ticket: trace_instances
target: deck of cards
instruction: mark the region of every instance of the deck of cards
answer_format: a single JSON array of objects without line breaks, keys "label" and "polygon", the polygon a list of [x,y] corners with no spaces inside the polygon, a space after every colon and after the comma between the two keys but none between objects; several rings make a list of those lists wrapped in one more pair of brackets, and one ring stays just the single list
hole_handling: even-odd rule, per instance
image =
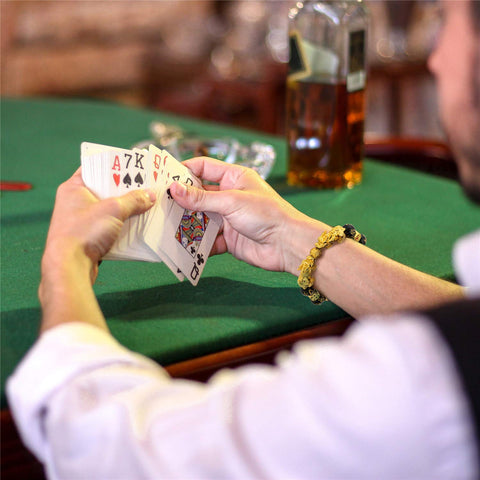
[{"label": "deck of cards", "polygon": [[143,214],[132,217],[124,223],[119,237],[104,259],[117,260],[136,260],[152,262],[164,262],[181,282],[186,276],[192,284],[197,285],[222,222],[221,216],[214,213],[185,210],[176,203],[170,194],[169,187],[173,182],[178,181],[201,188],[201,181],[196,177],[189,170],[166,151],[150,145],[148,149],[136,149],[130,150],[86,142],[82,142],[81,149],[82,178],[86,186],[100,199],[126,194],[131,190],[149,188],[156,192],[157,200],[154,206]]}]

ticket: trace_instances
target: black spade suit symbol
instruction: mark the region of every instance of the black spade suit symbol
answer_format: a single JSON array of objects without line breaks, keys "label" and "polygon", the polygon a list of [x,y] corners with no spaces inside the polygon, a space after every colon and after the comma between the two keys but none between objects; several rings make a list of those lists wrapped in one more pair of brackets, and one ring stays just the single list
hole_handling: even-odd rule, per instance
[{"label": "black spade suit symbol", "polygon": [[131,186],[132,183],[130,175],[127,173],[125,177],[123,178],[123,182],[127,187],[127,188]]},{"label": "black spade suit symbol", "polygon": [[138,173],[135,178],[134,180],[137,184],[139,188],[144,182],[142,175],[139,173]]}]

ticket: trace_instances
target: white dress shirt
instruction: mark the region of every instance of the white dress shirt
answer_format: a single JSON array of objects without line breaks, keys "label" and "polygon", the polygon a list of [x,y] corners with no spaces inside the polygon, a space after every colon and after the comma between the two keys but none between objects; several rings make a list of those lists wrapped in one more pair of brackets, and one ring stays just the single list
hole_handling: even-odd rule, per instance
[{"label": "white dress shirt", "polygon": [[480,229],[458,240],[455,246],[453,254],[453,260],[458,278],[460,283],[468,287],[469,296],[480,296]]},{"label": "white dress shirt", "polygon": [[[289,353],[280,353],[276,367],[257,365],[219,372],[208,384],[172,379],[153,361],[127,350],[108,334],[92,326],[78,323],[65,324],[43,333],[6,384],[9,404],[24,442],[44,464],[50,479],[243,479],[447,479],[473,479],[477,476],[475,443],[471,414],[450,351],[434,326],[426,319],[414,314],[395,314],[389,318],[371,317],[358,322],[342,337],[301,342]],[[480,264],[480,249],[475,251],[475,243],[466,242],[456,254],[462,256],[470,248],[468,269]]]}]

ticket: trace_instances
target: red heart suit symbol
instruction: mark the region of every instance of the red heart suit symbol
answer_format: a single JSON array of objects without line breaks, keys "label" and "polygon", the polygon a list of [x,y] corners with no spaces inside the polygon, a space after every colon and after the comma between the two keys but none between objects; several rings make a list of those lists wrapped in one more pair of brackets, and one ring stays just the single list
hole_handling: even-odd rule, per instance
[{"label": "red heart suit symbol", "polygon": [[116,185],[118,186],[120,181],[120,175],[118,174],[113,174],[113,178]]},{"label": "red heart suit symbol", "polygon": [[157,181],[158,173],[159,172],[155,171],[153,173],[155,181]]}]

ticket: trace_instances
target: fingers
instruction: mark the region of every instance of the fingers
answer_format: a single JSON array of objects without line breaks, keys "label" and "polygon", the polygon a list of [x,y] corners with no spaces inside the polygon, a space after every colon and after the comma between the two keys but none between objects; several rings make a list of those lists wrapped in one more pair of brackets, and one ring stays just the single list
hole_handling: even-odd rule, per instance
[{"label": "fingers", "polygon": [[227,252],[228,248],[224,237],[223,234],[219,234],[215,240],[210,253],[210,256],[219,255]]},{"label": "fingers", "polygon": [[60,193],[61,196],[63,191],[70,191],[73,187],[84,186],[84,185],[81,172],[81,167],[79,167],[71,177],[60,184],[57,189],[57,197]]},{"label": "fingers", "polygon": [[232,191],[227,192],[217,191],[208,191],[191,186],[186,185],[175,181],[170,187],[170,191],[174,199],[180,206],[191,210],[215,212],[225,216],[230,213],[235,202],[235,197],[238,192]]},{"label": "fingers", "polygon": [[244,174],[246,167],[226,163],[226,162],[206,157],[196,157],[183,162],[185,166],[191,170],[194,175],[206,181],[220,183],[225,183],[224,188],[233,188],[238,178]]},{"label": "fingers", "polygon": [[135,215],[143,213],[151,207],[155,203],[156,197],[155,193],[148,189],[142,190],[133,191],[119,198],[121,205],[121,215],[120,220],[124,221],[125,220],[133,215]]},{"label": "fingers", "polygon": [[[79,167],[74,173],[71,178],[73,180],[75,180],[82,179],[82,167]],[[83,179],[82,181],[83,184]]]},{"label": "fingers", "polygon": [[71,177],[65,182],[64,183],[68,185],[84,186],[84,182],[83,181],[81,167],[79,167]]},{"label": "fingers", "polygon": [[124,221],[131,216],[143,213],[153,206],[157,197],[154,192],[148,189],[145,190],[136,190],[120,197],[112,198],[107,199],[99,203],[99,207],[102,211],[102,213],[115,217],[122,221]]}]

